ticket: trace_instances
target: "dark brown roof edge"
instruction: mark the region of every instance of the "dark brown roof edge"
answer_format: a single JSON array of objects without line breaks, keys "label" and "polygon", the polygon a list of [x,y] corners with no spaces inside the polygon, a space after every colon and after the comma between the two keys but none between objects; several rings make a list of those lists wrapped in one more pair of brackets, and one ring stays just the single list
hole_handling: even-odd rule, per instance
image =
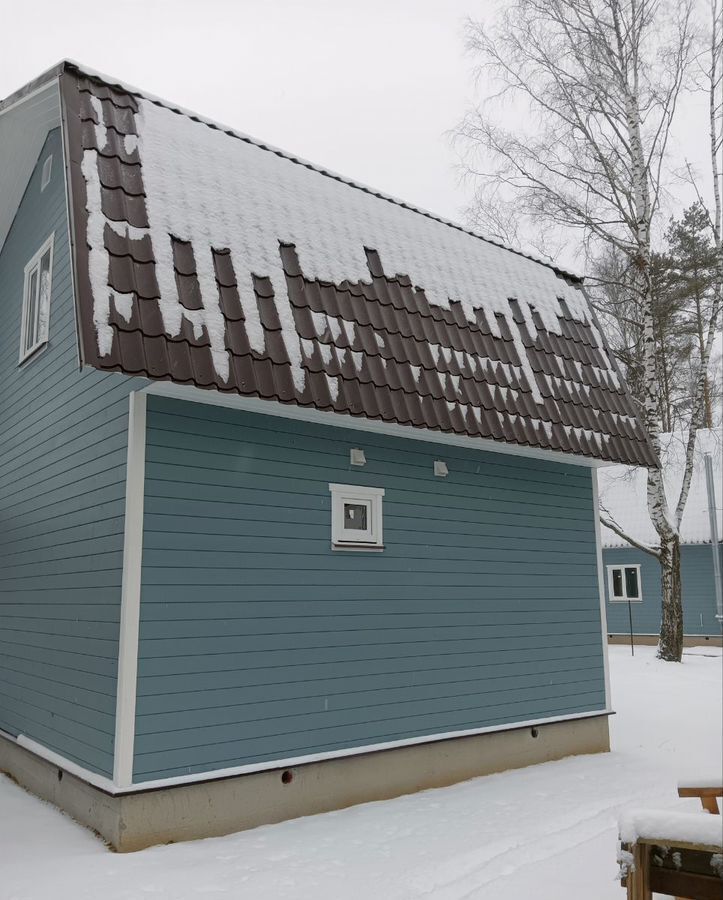
[{"label": "dark brown roof edge", "polygon": [[298,156],[216,122],[131,86],[88,68],[73,60],[64,60],[57,68],[63,71],[82,76],[105,86],[140,98],[232,137],[272,153],[291,162],[415,213],[442,224],[506,251],[530,260],[551,270],[559,277],[573,285],[580,286],[584,281],[583,277],[529,254],[479,234],[461,225],[387,194],[319,166]]}]

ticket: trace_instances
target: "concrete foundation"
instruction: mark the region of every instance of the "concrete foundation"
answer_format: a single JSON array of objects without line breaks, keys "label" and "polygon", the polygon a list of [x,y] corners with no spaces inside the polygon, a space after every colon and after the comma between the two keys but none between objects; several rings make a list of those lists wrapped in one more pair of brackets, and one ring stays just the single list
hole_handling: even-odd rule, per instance
[{"label": "concrete foundation", "polygon": [[[706,646],[712,646],[719,647],[723,646],[723,638],[720,636],[684,636],[683,647]],[[657,646],[659,639],[659,635],[647,634],[633,634],[634,645],[645,646]],[[630,642],[630,635],[629,634],[609,634],[608,637],[609,644],[619,645],[624,644],[629,646]]]},{"label": "concrete foundation", "polygon": [[479,776],[575,755],[609,751],[608,715],[592,717],[450,739],[305,764],[300,766],[115,795],[104,792],[0,735],[0,767],[25,788],[61,808],[80,823],[98,832],[116,851],[127,852],[158,844],[216,836],[290,819],[451,784]]}]

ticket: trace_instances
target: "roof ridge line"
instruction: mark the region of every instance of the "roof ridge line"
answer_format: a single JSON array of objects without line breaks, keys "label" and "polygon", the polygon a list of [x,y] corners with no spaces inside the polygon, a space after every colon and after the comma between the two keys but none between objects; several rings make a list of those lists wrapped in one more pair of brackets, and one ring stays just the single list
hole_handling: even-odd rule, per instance
[{"label": "roof ridge line", "polygon": [[85,76],[112,89],[117,89],[138,97],[170,111],[240,140],[325,176],[449,227],[504,250],[530,260],[552,270],[557,275],[578,285],[583,283],[584,277],[531,254],[507,245],[432,212],[314,163],[304,158],[190,110],[100,72],[71,59],[64,59],[58,68]]}]

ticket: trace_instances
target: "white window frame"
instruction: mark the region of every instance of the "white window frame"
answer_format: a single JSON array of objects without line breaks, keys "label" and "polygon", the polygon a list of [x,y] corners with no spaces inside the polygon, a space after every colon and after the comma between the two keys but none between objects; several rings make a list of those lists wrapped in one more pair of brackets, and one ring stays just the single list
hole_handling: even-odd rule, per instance
[{"label": "white window frame", "polygon": [[44,191],[51,181],[52,173],[53,156],[51,153],[45,160],[43,164],[40,189],[41,193]]},{"label": "white window frame", "polygon": [[[612,564],[607,566],[608,588],[608,595],[610,603],[627,602],[636,603],[643,601],[642,590],[642,586],[640,574],[640,564]],[[627,594],[624,570],[632,568],[637,570],[638,597],[628,597]],[[614,570],[623,570],[623,587],[625,591],[625,596],[620,597],[614,596],[613,585],[613,574]]]},{"label": "white window frame", "polygon": [[[54,244],[54,232],[49,237],[26,265],[24,271],[23,300],[21,318],[21,333],[19,359],[19,365],[36,353],[38,349],[47,344],[49,337],[49,322],[52,287]],[[35,304],[35,314],[38,322],[33,326],[37,331],[36,339],[31,346],[27,346],[27,340],[30,323],[28,318],[29,314],[29,291],[32,281],[32,275],[37,272]],[[40,300],[41,283],[40,278],[40,267],[41,261],[48,251],[50,255],[49,264],[49,281],[44,319],[41,317]],[[44,326],[41,330],[41,324],[44,320]]]},{"label": "white window frame", "polygon": [[[331,493],[331,541],[333,549],[350,550],[383,550],[383,503],[385,489],[333,483],[328,485]],[[344,506],[348,503],[365,505],[368,510],[367,520],[368,524],[366,531],[361,532],[344,528]]]}]

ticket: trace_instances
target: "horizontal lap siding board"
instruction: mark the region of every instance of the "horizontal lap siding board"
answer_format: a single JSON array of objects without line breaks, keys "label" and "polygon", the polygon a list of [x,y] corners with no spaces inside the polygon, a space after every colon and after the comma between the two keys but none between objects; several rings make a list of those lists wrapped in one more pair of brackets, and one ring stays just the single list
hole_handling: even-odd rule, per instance
[{"label": "horizontal lap siding board", "polygon": [[[136,782],[445,733],[605,709],[591,473],[580,467],[340,429],[150,396],[148,401],[144,540],[134,776]],[[360,553],[331,550],[329,482],[384,487],[384,551]],[[350,448],[364,447],[366,466],[349,466]],[[450,466],[448,478],[434,478],[432,462],[441,457]]]},{"label": "horizontal lap siding board", "polygon": [[[607,565],[640,565],[642,602],[631,602],[634,634],[656,634],[660,632],[661,609],[661,574],[659,562],[652,556],[633,548],[608,548],[603,551],[607,605],[607,626],[609,634],[627,634],[630,629],[628,606],[627,602],[610,602],[607,578]],[[681,546],[681,577],[684,623],[684,634],[692,636],[696,635],[719,636],[722,630],[715,617],[717,610],[716,605],[712,550],[710,545],[697,545],[690,544]],[[719,547],[719,551],[723,565],[723,547]]]},{"label": "horizontal lap siding board", "polygon": [[[24,735],[78,764],[108,777],[112,772],[123,535],[128,404],[127,395],[134,381],[78,367],[61,138],[59,129],[50,134],[0,256],[0,313],[5,324],[0,334],[0,651],[0,728],[13,735]],[[36,355],[18,367],[24,266],[52,232],[54,245],[49,344]],[[40,192],[41,166],[49,153],[53,155],[51,183]]]}]

